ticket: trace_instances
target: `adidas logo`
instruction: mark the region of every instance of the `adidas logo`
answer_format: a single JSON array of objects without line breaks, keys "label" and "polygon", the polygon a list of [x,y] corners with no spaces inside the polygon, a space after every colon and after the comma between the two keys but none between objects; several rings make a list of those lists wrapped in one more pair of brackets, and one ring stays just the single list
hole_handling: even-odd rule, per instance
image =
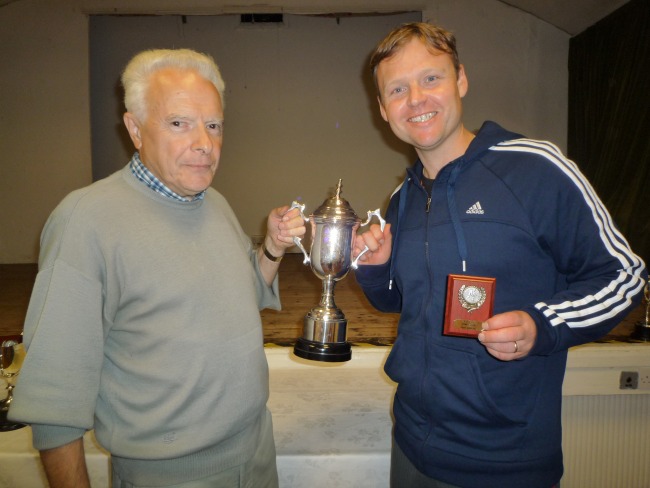
[{"label": "adidas logo", "polygon": [[466,212],[466,214],[483,214],[485,213],[481,206],[480,202],[477,201],[477,202],[470,207]]}]

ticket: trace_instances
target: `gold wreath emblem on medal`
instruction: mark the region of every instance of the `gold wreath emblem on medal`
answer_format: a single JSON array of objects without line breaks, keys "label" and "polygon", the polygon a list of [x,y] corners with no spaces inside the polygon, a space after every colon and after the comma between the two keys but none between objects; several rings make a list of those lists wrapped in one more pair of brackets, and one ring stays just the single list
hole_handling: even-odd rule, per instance
[{"label": "gold wreath emblem on medal", "polygon": [[458,294],[458,298],[461,305],[464,308],[469,312],[479,309],[485,301],[487,296],[485,288],[472,285],[462,285],[459,290]]}]

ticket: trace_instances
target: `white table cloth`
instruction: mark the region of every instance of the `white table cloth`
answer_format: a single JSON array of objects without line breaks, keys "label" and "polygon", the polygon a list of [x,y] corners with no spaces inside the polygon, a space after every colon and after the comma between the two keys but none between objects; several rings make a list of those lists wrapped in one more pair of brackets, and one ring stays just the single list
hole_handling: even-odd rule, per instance
[{"label": "white table cloth", "polygon": [[[353,360],[343,363],[323,363],[303,360],[291,354],[291,348],[266,347],[270,370],[270,392],[269,407],[273,415],[280,488],[388,488],[391,425],[390,408],[394,386],[381,371],[389,347],[353,347]],[[0,432],[0,488],[39,488],[47,486],[37,453],[31,446],[31,432],[28,427],[16,431]],[[85,437],[86,459],[93,488],[109,487],[109,457],[96,443],[91,431]]]},{"label": "white table cloth", "polygon": [[268,349],[271,392],[269,406],[273,414],[274,430],[281,488],[379,488],[388,487],[390,461],[390,444],[392,423],[390,413],[394,385],[383,373],[382,366],[389,348],[369,347],[353,348],[353,359],[345,363],[322,363],[303,360],[289,354],[285,348]]}]

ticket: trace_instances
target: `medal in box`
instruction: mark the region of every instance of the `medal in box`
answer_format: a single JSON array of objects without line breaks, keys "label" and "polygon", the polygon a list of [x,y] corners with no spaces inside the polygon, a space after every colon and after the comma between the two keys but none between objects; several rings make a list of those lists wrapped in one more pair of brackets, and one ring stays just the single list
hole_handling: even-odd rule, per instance
[{"label": "medal in box", "polygon": [[495,278],[460,275],[448,275],[444,326],[443,331],[444,335],[467,337],[477,337],[481,331],[483,322],[492,316],[496,281]]}]

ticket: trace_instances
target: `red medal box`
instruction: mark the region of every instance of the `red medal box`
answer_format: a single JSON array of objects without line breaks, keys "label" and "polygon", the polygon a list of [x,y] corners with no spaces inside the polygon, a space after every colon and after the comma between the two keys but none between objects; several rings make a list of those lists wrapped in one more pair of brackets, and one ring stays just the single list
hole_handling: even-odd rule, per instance
[{"label": "red medal box", "polygon": [[494,296],[496,283],[496,278],[459,275],[448,275],[445,316],[443,335],[470,337],[477,337],[482,329],[482,323],[493,315]]}]

